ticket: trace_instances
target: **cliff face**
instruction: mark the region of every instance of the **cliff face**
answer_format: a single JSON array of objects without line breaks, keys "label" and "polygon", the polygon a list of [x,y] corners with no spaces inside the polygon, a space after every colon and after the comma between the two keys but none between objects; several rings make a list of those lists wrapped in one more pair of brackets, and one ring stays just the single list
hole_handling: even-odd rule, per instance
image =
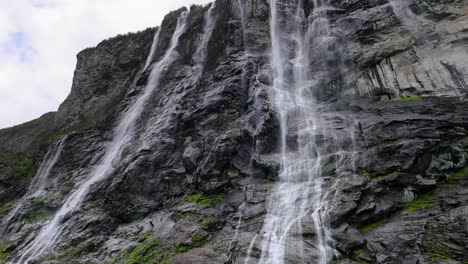
[{"label": "cliff face", "polygon": [[0,211],[1,221],[0,262],[9,263],[401,263],[464,263],[468,261],[468,134],[468,68],[468,25],[467,2],[460,0],[415,1],[345,0],[315,1],[217,0],[214,4],[177,10],[167,15],[160,27],[111,39],[80,53],[71,93],[58,111],[24,125],[0,131]]}]

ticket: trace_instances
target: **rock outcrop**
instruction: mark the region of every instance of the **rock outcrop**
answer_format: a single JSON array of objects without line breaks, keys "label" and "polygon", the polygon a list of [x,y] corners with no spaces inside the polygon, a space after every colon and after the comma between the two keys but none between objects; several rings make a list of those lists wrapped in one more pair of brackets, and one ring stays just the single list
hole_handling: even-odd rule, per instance
[{"label": "rock outcrop", "polygon": [[[139,114],[131,139],[121,150],[121,158],[114,160],[112,173],[91,186],[80,206],[63,218],[58,239],[32,263],[257,263],[262,255],[262,230],[272,189],[276,186],[281,169],[279,143],[281,122],[271,97],[274,82],[271,62],[270,7],[267,0],[218,0],[213,4],[180,9],[167,15],[160,27],[113,38],[80,53],[71,93],[56,113],[51,113],[29,123],[0,131],[0,217],[5,218],[25,193],[49,147],[68,134],[61,155],[52,168],[44,190],[40,195],[27,197],[17,214],[6,226],[0,241],[0,263],[17,263],[35,237],[61,207],[66,200],[101,162],[121,117],[140,97],[151,78],[151,68],[166,55],[181,16],[187,14],[185,31],[181,35],[171,64],[164,68],[157,86]],[[326,213],[333,239],[334,263],[466,263],[468,259],[468,25],[467,0],[416,0],[410,3],[381,0],[329,0],[330,8],[322,10],[328,16],[331,41],[325,51],[312,46],[309,52],[320,59],[311,62],[318,113],[317,144],[319,150],[329,153],[321,162]],[[284,263],[317,263],[317,232],[310,216],[303,216],[300,237],[303,241],[303,255],[285,254]],[[287,16],[297,7],[297,0],[280,0],[280,14]],[[159,36],[149,68],[144,69],[156,31]],[[312,13],[317,2],[304,0],[302,9],[306,16]],[[297,149],[297,136],[291,135],[287,143],[291,149]]]}]

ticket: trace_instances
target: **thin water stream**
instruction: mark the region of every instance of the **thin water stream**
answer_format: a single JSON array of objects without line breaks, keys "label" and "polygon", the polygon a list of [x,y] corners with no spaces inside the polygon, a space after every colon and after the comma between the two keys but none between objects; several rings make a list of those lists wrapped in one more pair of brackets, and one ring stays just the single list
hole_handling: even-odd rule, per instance
[{"label": "thin water stream", "polygon": [[[176,59],[176,48],[179,42],[179,38],[186,30],[188,12],[183,12],[179,18],[176,29],[172,36],[171,43],[165,54],[153,67],[150,74],[149,79],[144,91],[134,103],[123,115],[114,131],[113,140],[108,144],[101,162],[94,168],[87,179],[76,186],[69,197],[51,220],[42,228],[33,241],[26,246],[21,253],[19,259],[15,260],[15,263],[28,263],[40,256],[57,242],[63,228],[63,222],[66,217],[78,209],[89,192],[92,185],[103,180],[111,174],[115,168],[120,157],[123,149],[130,141],[134,137],[135,124],[144,108],[146,103],[153,92],[158,86],[162,75],[167,67]],[[149,52],[152,57],[154,52]],[[152,61],[152,59],[148,59],[147,62]],[[156,36],[154,42],[157,42]]]},{"label": "thin water stream", "polygon": [[66,135],[59,141],[50,147],[49,151],[46,154],[39,168],[37,173],[23,198],[20,199],[9,212],[2,220],[0,224],[0,235],[4,235],[8,228],[11,223],[18,215],[19,210],[23,208],[24,205],[27,200],[40,196],[44,192],[46,185],[48,179],[53,168],[61,156],[64,145],[69,135]]}]

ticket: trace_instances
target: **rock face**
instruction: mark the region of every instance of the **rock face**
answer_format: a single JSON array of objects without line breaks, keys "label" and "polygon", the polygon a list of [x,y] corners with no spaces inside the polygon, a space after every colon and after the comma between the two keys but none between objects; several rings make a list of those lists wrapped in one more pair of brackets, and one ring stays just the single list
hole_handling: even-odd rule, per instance
[{"label": "rock face", "polygon": [[[267,0],[218,0],[213,4],[177,10],[167,15],[160,27],[110,39],[80,53],[71,93],[59,110],[23,125],[0,131],[0,217],[6,218],[20,200],[23,204],[10,222],[2,222],[3,234],[0,239],[0,263],[20,263],[31,243],[73,192],[89,179],[91,172],[100,165],[123,114],[129,111],[151,82],[151,68],[166,57],[181,16],[187,15],[185,28],[171,57],[173,62],[162,68],[161,78],[138,116],[131,138],[113,162],[112,172],[91,186],[78,207],[62,219],[57,239],[30,263],[258,263],[262,257],[263,227],[273,189],[277,186],[280,171],[280,118],[271,96],[274,85],[271,57],[270,6]],[[335,263],[468,263],[468,44],[468,25],[467,0],[416,0],[412,2],[377,0],[329,0],[330,8],[314,11],[319,1],[303,0],[300,9],[307,17],[316,12],[325,12],[330,23],[327,29],[334,40],[324,51],[312,46],[308,52],[318,59],[312,62],[313,89],[320,120],[316,140],[319,149],[331,154],[321,161],[325,205],[323,210],[330,226]],[[317,234],[311,214],[304,214],[296,240],[302,241],[303,255],[287,252],[277,263],[318,263]],[[60,158],[53,164],[43,193],[23,198],[48,149],[67,134]],[[280,14],[286,18],[279,22],[285,30],[299,3],[295,0],[280,0],[278,6]],[[144,70],[156,31],[158,36],[150,66]],[[297,149],[297,138],[291,136],[286,144],[292,149]]]}]

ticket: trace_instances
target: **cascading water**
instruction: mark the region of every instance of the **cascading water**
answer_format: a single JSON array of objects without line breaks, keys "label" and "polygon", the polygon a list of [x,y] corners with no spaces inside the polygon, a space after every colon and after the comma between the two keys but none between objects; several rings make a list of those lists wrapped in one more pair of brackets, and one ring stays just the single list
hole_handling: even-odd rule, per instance
[{"label": "cascading water", "polygon": [[215,8],[215,2],[213,2],[207,12],[205,13],[204,18],[204,27],[201,41],[197,48],[197,49],[194,55],[194,59],[195,65],[201,68],[203,68],[204,65],[206,60],[208,44],[211,38],[213,31],[215,27],[215,20],[213,11]]},{"label": "cascading water", "polygon": [[239,16],[241,20],[242,27],[243,41],[245,47],[246,40],[247,22],[247,17],[245,3],[246,0],[237,0],[238,9],[239,13]]},{"label": "cascading water", "polygon": [[114,169],[117,162],[120,158],[121,153],[126,144],[130,142],[134,134],[135,124],[139,117],[148,99],[157,87],[163,72],[175,59],[175,51],[179,42],[179,38],[185,31],[187,23],[187,12],[183,12],[179,18],[176,29],[172,37],[170,46],[161,60],[154,64],[144,91],[131,107],[123,115],[114,131],[114,135],[113,139],[106,148],[104,155],[99,165],[95,167],[90,176],[87,180],[78,185],[53,218],[40,231],[33,241],[26,246],[16,263],[27,263],[41,255],[46,250],[53,246],[56,242],[63,228],[62,223],[65,217],[79,208],[85,197],[89,192],[91,186],[109,176]]},{"label": "cascading water", "polygon": [[426,30],[416,16],[409,7],[413,4],[413,0],[388,0],[392,8],[394,13],[398,19],[404,26],[407,30],[408,29],[417,40],[424,40],[428,38],[432,33]]},{"label": "cascading water", "polygon": [[[331,233],[327,227],[326,203],[323,198],[325,194],[322,189],[324,182],[321,176],[323,155],[317,143],[320,136],[320,123],[312,88],[316,82],[311,75],[311,62],[310,53],[312,48],[322,48],[316,44],[326,44],[329,35],[328,22],[324,11],[328,6],[321,0],[314,0],[314,10],[309,17],[305,17],[302,0],[297,0],[295,10],[288,14],[288,10],[279,10],[280,4],[278,0],[270,0],[270,32],[272,44],[271,65],[274,77],[272,97],[280,122],[281,169],[279,177],[280,181],[273,189],[268,202],[268,210],[262,231],[262,252],[259,263],[266,264],[278,264],[285,263],[285,259],[289,256],[295,258],[293,262],[304,263],[310,263],[310,259],[305,259],[303,232],[304,220],[311,219],[314,225],[316,240],[316,263],[324,264],[329,262],[333,256]],[[288,144],[291,138],[297,138],[297,147]],[[286,20],[281,16],[285,13],[290,16]]]},{"label": "cascading water", "polygon": [[158,27],[157,31],[154,36],[153,41],[151,46],[149,55],[148,56],[142,71],[140,72],[143,72],[148,69],[154,57],[154,55],[156,51],[157,46],[159,42],[159,37],[161,29],[159,28]]},{"label": "cascading water", "polygon": [[38,171],[27,191],[23,198],[17,203],[3,219],[0,225],[0,235],[2,235],[6,232],[11,221],[15,219],[19,210],[23,207],[25,202],[29,199],[40,196],[45,189],[46,183],[50,175],[52,169],[55,165],[59,159],[63,149],[64,144],[68,137],[68,134],[55,144],[51,146],[40,166]]}]

